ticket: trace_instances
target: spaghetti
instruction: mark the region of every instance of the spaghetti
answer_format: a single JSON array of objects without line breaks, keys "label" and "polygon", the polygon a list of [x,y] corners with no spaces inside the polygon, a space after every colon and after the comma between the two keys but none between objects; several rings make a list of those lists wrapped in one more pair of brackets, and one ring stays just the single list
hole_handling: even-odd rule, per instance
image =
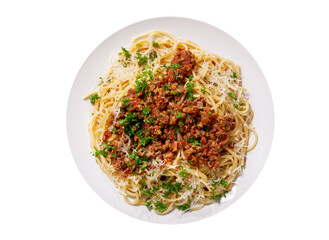
[{"label": "spaghetti", "polygon": [[[201,209],[204,205],[219,201],[234,186],[234,182],[243,169],[247,152],[252,150],[257,145],[257,135],[251,123],[253,116],[247,97],[246,90],[242,86],[239,67],[231,61],[205,51],[192,42],[179,40],[169,33],[160,31],[154,31],[135,37],[128,49],[122,48],[118,55],[112,58],[110,66],[104,74],[96,90],[87,96],[93,105],[89,127],[91,146],[97,162],[105,174],[112,180],[127,202],[132,205],[145,205],[149,210],[153,209],[158,214],[167,214],[175,208],[185,211]],[[254,135],[256,140],[248,147],[250,132]]]}]

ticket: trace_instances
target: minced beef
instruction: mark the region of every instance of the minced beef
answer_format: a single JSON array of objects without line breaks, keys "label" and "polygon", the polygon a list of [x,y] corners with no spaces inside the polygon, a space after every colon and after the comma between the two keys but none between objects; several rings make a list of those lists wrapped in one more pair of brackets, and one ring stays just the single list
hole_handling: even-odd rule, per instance
[{"label": "minced beef", "polygon": [[[192,76],[192,72],[196,65],[196,60],[194,55],[188,50],[177,51],[172,60],[170,66],[164,66],[163,74],[156,77],[148,83],[140,82],[140,87],[129,89],[127,94],[123,99],[120,113],[116,119],[115,132],[119,137],[113,143],[117,145],[111,156],[111,161],[119,171],[124,174],[143,171],[154,167],[152,160],[162,161],[166,163],[172,163],[176,156],[179,149],[182,149],[185,157],[191,165],[198,168],[205,165],[213,169],[217,169],[220,165],[222,149],[227,143],[234,125],[234,120],[233,116],[229,114],[224,116],[216,114],[206,102],[203,97],[195,98],[192,93],[194,86]],[[135,153],[130,149],[129,156],[120,149],[119,143],[126,143],[130,140],[131,148],[138,150]],[[104,143],[113,133],[113,128],[105,133],[104,138]],[[178,132],[181,137],[178,140]]]}]

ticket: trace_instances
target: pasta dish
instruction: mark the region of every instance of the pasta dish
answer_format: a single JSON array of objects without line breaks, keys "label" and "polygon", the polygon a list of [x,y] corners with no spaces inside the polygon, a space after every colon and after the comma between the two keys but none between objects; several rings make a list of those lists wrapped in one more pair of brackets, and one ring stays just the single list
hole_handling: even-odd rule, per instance
[{"label": "pasta dish", "polygon": [[[128,48],[122,47],[118,55],[112,57],[110,65],[100,80],[96,88],[87,97],[93,105],[90,117],[89,130],[91,146],[96,160],[101,169],[112,181],[122,194],[126,202],[132,205],[145,205],[149,210],[161,215],[169,213],[176,208],[183,211],[197,210],[222,198],[231,190],[244,166],[247,152],[253,149],[257,142],[257,135],[252,125],[253,112],[249,104],[246,90],[242,85],[239,66],[228,60],[214,54],[206,52],[193,42],[178,39],[170,33],[159,31],[153,31],[134,38]],[[250,134],[254,136],[254,141],[249,143]]]}]

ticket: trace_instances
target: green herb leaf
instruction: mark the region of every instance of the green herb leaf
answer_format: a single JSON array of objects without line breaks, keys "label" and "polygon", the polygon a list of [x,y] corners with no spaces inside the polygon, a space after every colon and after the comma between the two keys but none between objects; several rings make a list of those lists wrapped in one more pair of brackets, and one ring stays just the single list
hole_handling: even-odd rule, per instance
[{"label": "green herb leaf", "polygon": [[214,200],[218,200],[221,199],[222,195],[222,193],[216,195],[215,196],[213,192],[213,198]]},{"label": "green herb leaf", "polygon": [[204,95],[205,91],[205,86],[202,86],[201,89],[201,91]]},{"label": "green herb leaf", "polygon": [[237,77],[236,72],[232,71],[233,72],[232,77],[234,79],[238,78]]},{"label": "green herb leaf", "polygon": [[98,157],[100,155],[104,156],[102,157],[107,157],[108,156],[108,152],[104,150],[97,150],[95,147],[96,152],[95,150],[95,156]]},{"label": "green herb leaf", "polygon": [[152,208],[151,202],[147,202],[146,205],[146,206],[149,211],[152,210],[153,206]]},{"label": "green herb leaf", "polygon": [[183,67],[179,64],[175,63],[171,63],[170,67],[174,69],[179,68]]},{"label": "green herb leaf", "polygon": [[143,165],[139,168],[142,170],[146,168],[147,166],[148,165]]},{"label": "green herb leaf", "polygon": [[186,210],[190,209],[191,206],[188,204],[182,204],[184,205],[177,206],[177,209],[182,211],[186,211]]},{"label": "green herb leaf", "polygon": [[133,159],[134,160],[134,164],[137,165],[141,165],[144,164],[142,163],[146,161],[148,162],[151,160],[149,159],[145,156],[140,157],[140,155],[139,157],[136,151],[133,151],[130,155],[129,153],[129,157]]},{"label": "green herb leaf", "polygon": [[225,179],[221,179],[219,183],[225,188],[226,187],[228,183]]},{"label": "green herb leaf", "polygon": [[146,184],[145,181],[139,181],[139,184],[143,186],[147,185]]},{"label": "green herb leaf", "polygon": [[193,145],[200,146],[201,145],[200,140],[198,140],[193,136],[191,137],[187,137],[187,141],[193,144]]},{"label": "green herb leaf", "polygon": [[95,101],[101,98],[97,95],[99,94],[95,94],[93,95],[92,95],[89,97],[90,101],[91,104],[95,104]]},{"label": "green herb leaf", "polygon": [[146,195],[151,196],[152,195],[150,191],[150,189],[146,189],[140,188],[140,192]]},{"label": "green herb leaf", "polygon": [[187,89],[187,96],[189,100],[193,100],[194,98],[193,92],[192,92],[194,88],[194,84],[190,82],[188,82],[186,83]]},{"label": "green herb leaf", "polygon": [[154,187],[153,186],[152,193],[154,193],[155,194],[159,189],[160,188]]},{"label": "green herb leaf", "polygon": [[142,112],[142,114],[146,116],[147,115],[150,113],[150,108],[149,107],[145,107]]},{"label": "green herb leaf", "polygon": [[149,54],[149,59],[152,61],[154,61],[155,58],[157,58],[157,54],[156,51],[152,51],[154,52],[151,52],[150,56]]},{"label": "green herb leaf", "polygon": [[155,205],[155,209],[160,212],[165,212],[163,211],[167,210],[168,207],[163,203],[159,201],[157,201],[153,204]]},{"label": "green herb leaf", "polygon": [[127,50],[123,47],[121,47],[121,48],[124,53],[126,60],[129,60],[131,57],[131,55],[128,50]]},{"label": "green herb leaf", "polygon": [[153,47],[159,47],[159,44],[157,42],[153,41],[152,42]]},{"label": "green herb leaf", "polygon": [[128,106],[130,102],[129,101],[127,97],[125,97],[120,101],[123,102],[125,106]]},{"label": "green herb leaf", "polygon": [[148,87],[149,86],[145,79],[144,78],[142,79],[140,80],[142,81],[136,80],[135,84],[136,83],[135,89],[136,93],[145,92],[146,92],[146,90]]},{"label": "green herb leaf", "polygon": [[182,113],[181,113],[176,110],[175,112],[175,116],[178,118],[182,118],[183,117]]},{"label": "green herb leaf", "polygon": [[139,65],[143,66],[143,65],[147,64],[147,57],[145,56],[142,57],[141,53],[138,51],[137,52],[137,57],[135,57],[139,60],[138,64],[139,62]]},{"label": "green herb leaf", "polygon": [[189,175],[186,171],[186,169],[181,169],[183,170],[179,170],[178,173],[179,175],[185,178],[188,174]]},{"label": "green herb leaf", "polygon": [[231,92],[228,94],[231,99],[237,100],[236,96],[235,98],[235,93],[233,92]]},{"label": "green herb leaf", "polygon": [[170,194],[174,192],[177,193],[181,191],[182,190],[182,186],[181,184],[176,182],[174,185],[171,183],[169,183],[163,182],[162,187],[163,189],[167,189],[168,190],[164,193],[163,197],[165,197],[165,198]]},{"label": "green herb leaf", "polygon": [[149,140],[157,140],[151,136],[147,136],[149,137],[146,137],[140,140],[140,144],[143,146],[146,146]]}]

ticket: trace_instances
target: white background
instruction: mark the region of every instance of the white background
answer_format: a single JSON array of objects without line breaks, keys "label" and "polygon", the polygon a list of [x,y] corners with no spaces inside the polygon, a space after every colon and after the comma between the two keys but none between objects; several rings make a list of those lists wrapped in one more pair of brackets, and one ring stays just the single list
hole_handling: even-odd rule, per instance
[{"label": "white background", "polygon": [[[0,49],[1,110],[0,127],[1,151],[0,174],[0,239],[139,239],[146,238],[169,239],[328,239],[329,198],[328,175],[329,161],[328,152],[329,144],[328,115],[329,99],[328,94],[329,80],[328,76],[329,36],[328,28],[329,16],[326,1],[169,1],[57,1],[0,1],[0,22],[1,26]],[[218,214],[197,222],[179,225],[163,225],[148,223],[128,217],[109,206],[93,192],[81,176],[71,156],[66,135],[66,107],[71,85],[81,65],[94,48],[112,33],[131,23],[149,18],[163,16],[177,16],[193,18],[215,25],[235,38],[252,54],[264,72],[272,93],[275,111],[275,131],[273,145],[267,162],[260,176],[246,194],[231,206]]]}]

